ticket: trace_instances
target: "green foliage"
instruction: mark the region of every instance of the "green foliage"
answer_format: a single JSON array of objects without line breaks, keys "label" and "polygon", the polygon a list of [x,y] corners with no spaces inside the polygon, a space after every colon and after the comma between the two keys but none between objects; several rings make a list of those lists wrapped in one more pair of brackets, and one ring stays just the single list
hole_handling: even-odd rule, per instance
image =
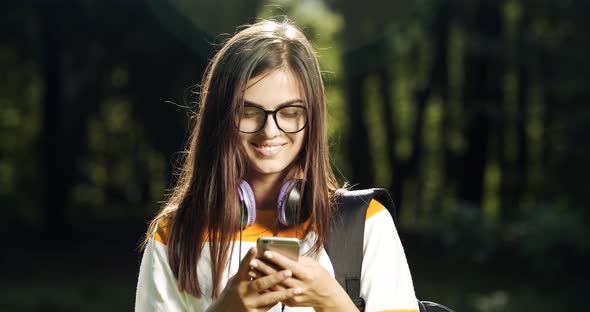
[{"label": "green foliage", "polygon": [[456,202],[438,216],[425,216],[415,230],[429,240],[433,240],[440,250],[440,254],[453,259],[461,259],[484,265],[511,266],[523,266],[520,270],[522,274],[528,274],[534,276],[554,277],[576,273],[571,265],[584,262],[590,256],[590,245],[587,239],[589,233],[580,209],[573,209],[558,203],[546,203],[525,211],[517,218],[508,222],[500,223],[489,217],[483,209],[465,202]]},{"label": "green foliage", "polygon": [[[50,146],[67,172],[59,172],[66,199],[66,223],[91,222],[107,227],[119,223],[146,223],[158,209],[173,178],[173,162],[191,122],[186,113],[162,102],[180,97],[187,86],[199,80],[214,48],[240,25],[262,18],[288,16],[312,39],[326,82],[330,147],[333,164],[340,180],[357,183],[346,141],[360,126],[348,123],[346,74],[360,74],[364,79],[356,87],[361,95],[369,150],[373,185],[398,189],[399,228],[421,238],[404,246],[422,256],[410,258],[418,296],[447,303],[458,311],[529,311],[531,304],[542,302],[535,310],[564,310],[572,305],[572,294],[584,295],[584,283],[555,288],[553,282],[584,272],[590,252],[587,174],[590,170],[588,82],[590,71],[587,1],[390,1],[282,0],[224,1],[152,0],[144,2],[99,1],[30,3],[6,2],[0,4],[0,26],[7,31],[0,45],[0,205],[3,209],[3,224],[40,229],[44,221],[43,187],[46,182],[41,166],[48,142],[42,141],[45,118],[53,111],[46,104],[45,64],[58,64],[61,98],[55,111],[60,111],[59,148]],[[89,276],[80,281],[84,268],[69,265],[93,259],[105,265],[92,244],[83,255],[77,249],[70,254],[49,256],[53,263],[41,272],[30,270],[48,264],[33,252],[9,258],[26,260],[22,270],[0,285],[9,298],[9,305],[25,310],[75,310],[96,303],[95,310],[105,309],[102,297],[117,297],[119,304],[129,306],[136,275],[136,257],[122,275],[134,272],[130,278]],[[441,254],[452,262],[440,264],[437,278],[422,273],[440,261]],[[47,51],[47,31],[54,30],[58,40],[55,51]],[[142,230],[133,232],[116,254],[124,255]],[[44,20],[47,7],[57,12],[54,25]],[[543,290],[535,277],[549,277],[548,288]],[[100,247],[103,256],[112,251],[112,245]],[[57,278],[65,278],[64,286],[52,287]],[[389,74],[389,82],[378,74],[382,72]],[[388,129],[394,137],[388,142]]]},{"label": "green foliage", "polygon": [[37,156],[39,144],[39,135],[41,119],[41,109],[42,83],[38,74],[36,64],[31,60],[22,60],[17,51],[6,45],[0,45],[0,63],[2,82],[0,86],[0,206],[9,207],[8,220],[14,219],[18,222],[38,225],[41,221],[41,216],[38,209],[40,190],[37,186],[39,182],[39,160]]},{"label": "green foliage", "polygon": [[147,5],[153,15],[159,19],[162,25],[170,31],[178,38],[194,49],[196,53],[203,54],[207,50],[206,45],[210,43],[220,43],[236,31],[238,26],[251,22],[251,18],[255,16],[260,0],[254,0],[243,1],[239,0],[227,0],[223,1],[205,0],[198,1],[182,0],[163,1],[157,0],[149,0]]},{"label": "green foliage", "polygon": [[394,54],[394,59],[399,60],[395,63],[393,71],[395,79],[392,87],[394,95],[393,111],[394,124],[390,126],[394,127],[397,134],[395,145],[396,156],[403,160],[410,158],[413,143],[411,139],[416,120],[416,108],[413,102],[413,94],[416,89],[416,85],[415,76],[411,73],[412,67],[409,63],[409,50],[404,50]]},{"label": "green foliage", "polygon": [[365,118],[365,122],[368,126],[370,146],[373,163],[373,170],[375,173],[375,185],[382,187],[388,187],[391,182],[391,169],[388,157],[388,151],[391,147],[386,140],[385,133],[387,124],[384,120],[384,114],[382,104],[383,99],[378,89],[380,83],[375,75],[371,75],[366,81],[364,86],[366,97]]},{"label": "green foliage", "polygon": [[422,182],[422,189],[420,193],[418,206],[415,208],[424,210],[423,215],[427,215],[433,213],[433,209],[441,209],[441,195],[444,194],[445,188],[444,184],[445,178],[443,136],[443,109],[441,99],[435,97],[428,102],[425,113],[425,119],[422,142],[424,146],[424,150],[421,156],[422,160],[419,174]]},{"label": "green foliage", "polygon": [[[586,5],[583,1],[533,3],[518,0],[458,2],[446,1],[371,1],[361,4],[351,1],[152,1],[142,4],[87,1],[59,8],[58,23],[60,78],[63,99],[59,104],[64,128],[61,138],[68,149],[60,152],[73,160],[66,168],[74,172],[72,180],[66,179],[67,222],[94,220],[101,223],[147,221],[159,206],[171,181],[173,152],[180,150],[190,119],[161,102],[181,96],[182,90],[199,79],[214,46],[240,25],[260,18],[289,16],[311,39],[320,61],[326,84],[331,158],[340,179],[354,184],[359,177],[351,176],[359,164],[350,162],[348,139],[360,126],[349,123],[345,85],[348,72],[363,76],[356,88],[361,95],[367,136],[373,185],[399,189],[400,227],[441,236],[445,244],[473,250],[473,259],[488,259],[505,246],[513,246],[520,257],[535,264],[545,254],[554,255],[546,269],[562,270],[569,255],[588,255],[585,225],[588,221],[586,174],[589,169],[587,76],[590,72],[588,53]],[[43,216],[41,159],[43,119],[46,115],[44,68],[47,29],[38,10],[19,4],[2,4],[2,28],[13,30],[0,45],[0,131],[0,205],[10,208],[5,222],[27,225],[41,225]],[[479,304],[491,306],[502,298],[490,293]],[[380,73],[389,74],[387,82]]]},{"label": "green foliage", "polygon": [[516,243],[520,256],[528,260],[531,265],[531,269],[538,273],[556,275],[571,269],[572,260],[583,261],[590,253],[590,243],[587,238],[590,234],[584,220],[584,216],[581,209],[576,209],[562,205],[554,204],[544,204],[524,211],[521,220],[513,224],[509,232]]},{"label": "green foliage", "polygon": [[72,207],[77,207],[68,213],[73,220],[109,222],[146,218],[153,215],[163,197],[166,186],[165,157],[151,147],[141,124],[133,114],[128,100],[121,96],[108,99],[101,106],[100,112],[89,121],[88,128],[88,152],[80,158],[80,168],[82,172],[82,182],[74,187],[72,197]]}]

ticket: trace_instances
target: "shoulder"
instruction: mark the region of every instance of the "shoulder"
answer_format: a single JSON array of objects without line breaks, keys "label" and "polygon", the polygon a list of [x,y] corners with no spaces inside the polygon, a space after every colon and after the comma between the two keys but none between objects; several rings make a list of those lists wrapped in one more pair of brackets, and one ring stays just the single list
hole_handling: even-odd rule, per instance
[{"label": "shoulder", "polygon": [[375,199],[372,199],[369,204],[367,210],[365,220],[367,221],[374,217],[385,217],[385,215],[389,215],[390,219],[391,217],[387,209],[382,203]]},{"label": "shoulder", "polygon": [[388,208],[379,201],[373,198],[369,204],[366,212],[365,221],[365,228],[364,232],[365,236],[377,235],[381,235],[386,233],[393,234],[397,235],[397,231],[395,223],[393,218]]},{"label": "shoulder", "polygon": [[361,189],[357,190],[339,189],[335,192],[336,211],[335,216],[339,215],[359,221],[364,217],[365,221],[368,221],[377,218],[383,218],[392,217],[390,213],[395,211],[395,206],[389,192],[382,188],[372,188],[368,189]]},{"label": "shoulder", "polygon": [[154,240],[159,242],[165,245],[167,245],[169,236],[170,228],[172,221],[173,220],[169,217],[163,217],[156,221],[157,222],[152,233],[153,237]]}]

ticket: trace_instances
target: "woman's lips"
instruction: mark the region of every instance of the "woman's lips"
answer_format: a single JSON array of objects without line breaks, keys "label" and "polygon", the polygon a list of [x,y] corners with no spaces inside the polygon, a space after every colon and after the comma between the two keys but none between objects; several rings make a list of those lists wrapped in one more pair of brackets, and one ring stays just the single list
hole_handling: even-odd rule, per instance
[{"label": "woman's lips", "polygon": [[259,145],[254,143],[250,144],[252,145],[257,154],[267,157],[273,156],[279,153],[283,148],[286,144],[282,144],[264,145]]}]

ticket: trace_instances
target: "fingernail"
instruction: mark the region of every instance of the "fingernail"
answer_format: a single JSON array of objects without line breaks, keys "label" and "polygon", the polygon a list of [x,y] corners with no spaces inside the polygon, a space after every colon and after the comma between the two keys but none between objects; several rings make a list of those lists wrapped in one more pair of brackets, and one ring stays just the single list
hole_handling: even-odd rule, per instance
[{"label": "fingernail", "polygon": [[302,289],[298,287],[299,288],[295,288],[293,291],[294,294],[297,295],[301,294],[302,293]]},{"label": "fingernail", "polygon": [[284,270],[283,275],[286,277],[290,277],[292,276],[292,272],[289,270],[285,271]]},{"label": "fingernail", "polygon": [[256,260],[252,260],[250,263],[250,266],[255,268],[258,267],[258,264]]},{"label": "fingernail", "polygon": [[248,275],[253,278],[256,278],[256,274],[252,271],[249,271]]},{"label": "fingernail", "polygon": [[269,251],[265,251],[264,254],[265,257],[269,259],[271,259],[273,256],[271,252]]}]

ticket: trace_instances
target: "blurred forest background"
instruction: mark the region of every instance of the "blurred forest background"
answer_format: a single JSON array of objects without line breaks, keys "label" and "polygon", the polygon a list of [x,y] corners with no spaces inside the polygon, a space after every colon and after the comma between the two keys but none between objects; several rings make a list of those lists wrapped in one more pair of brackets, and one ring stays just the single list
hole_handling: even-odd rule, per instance
[{"label": "blurred forest background", "polygon": [[127,311],[132,309],[140,256],[137,245],[174,179],[173,172],[185,143],[196,105],[190,91],[200,77],[217,46],[241,25],[262,17],[288,15],[311,38],[325,71],[333,161],[340,179],[361,187],[380,186],[390,189],[398,206],[397,218],[419,298],[440,302],[459,311],[563,311],[580,307],[588,289],[590,250],[588,183],[590,113],[588,84],[590,56],[590,0],[507,0],[281,0],[195,0],[11,1],[0,2],[0,192],[2,252],[0,258],[0,311]]}]

